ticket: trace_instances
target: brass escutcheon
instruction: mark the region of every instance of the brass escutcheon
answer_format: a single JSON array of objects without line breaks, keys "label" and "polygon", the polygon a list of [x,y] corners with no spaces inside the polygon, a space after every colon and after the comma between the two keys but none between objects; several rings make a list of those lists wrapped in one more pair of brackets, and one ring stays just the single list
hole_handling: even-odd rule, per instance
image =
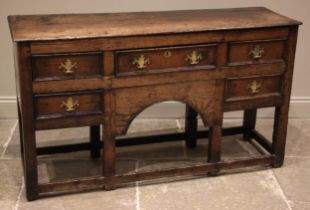
[{"label": "brass escutcheon", "polygon": [[259,46],[260,45],[256,45],[254,48],[254,49],[251,50],[249,54],[255,59],[257,59],[262,58],[262,57],[265,52],[264,48]]},{"label": "brass escutcheon", "polygon": [[189,64],[194,65],[199,64],[199,63],[203,58],[203,56],[201,52],[193,51],[191,53],[187,55],[185,60],[189,62]]},{"label": "brass escutcheon", "polygon": [[60,63],[59,68],[61,70],[66,74],[73,74],[74,72],[74,70],[72,69],[76,68],[77,70],[77,63],[71,63],[73,62],[69,59],[67,59],[64,63]]},{"label": "brass escutcheon", "polygon": [[78,100],[74,100],[72,97],[68,97],[65,102],[64,100],[61,104],[61,108],[65,108],[66,113],[67,112],[71,112],[76,111],[76,110],[79,106],[79,102]]},{"label": "brass escutcheon", "polygon": [[144,55],[142,54],[137,57],[134,57],[132,64],[136,66],[139,69],[143,69],[147,67],[147,65],[151,64],[150,63],[150,59]]},{"label": "brass escutcheon", "polygon": [[247,90],[248,90],[253,94],[259,93],[261,89],[262,85],[261,83],[256,81],[255,79],[254,81],[252,81],[249,85],[248,83]]},{"label": "brass escutcheon", "polygon": [[165,59],[166,58],[170,58],[172,56],[172,52],[168,50],[169,51],[165,51],[164,54]]}]

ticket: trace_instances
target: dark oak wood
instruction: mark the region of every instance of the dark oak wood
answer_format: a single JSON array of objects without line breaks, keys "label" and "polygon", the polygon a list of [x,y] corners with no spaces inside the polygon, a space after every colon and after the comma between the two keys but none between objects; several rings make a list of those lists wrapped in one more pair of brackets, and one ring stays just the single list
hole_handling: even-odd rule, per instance
[{"label": "dark oak wood", "polygon": [[243,122],[244,131],[244,135],[243,136],[244,140],[249,141],[251,140],[251,136],[253,129],[255,129],[257,113],[257,109],[248,109],[244,111]]},{"label": "dark oak wood", "polygon": [[[274,96],[280,96],[281,82],[282,79],[281,76],[267,76],[265,77],[258,77],[236,78],[229,78],[226,83],[226,92],[225,96],[227,102],[245,100],[254,100],[257,98],[266,98]],[[255,82],[260,86],[257,90],[257,92],[253,92],[253,90],[249,87],[251,86],[253,82]]]},{"label": "dark oak wood", "polygon": [[197,113],[194,109],[189,106],[186,106],[185,117],[185,140],[187,148],[193,148],[196,146],[197,142],[197,125],[198,127]]},{"label": "dark oak wood", "polygon": [[28,201],[34,200],[38,198],[38,176],[37,169],[36,146],[36,141],[34,121],[34,111],[32,91],[31,83],[32,79],[31,77],[30,52],[29,43],[20,43],[16,46],[17,48],[18,70],[19,72],[17,73],[21,79],[16,82],[19,82],[20,104],[20,117],[19,119],[22,130],[22,139],[21,143],[23,143],[22,147],[23,155],[23,160],[25,181],[26,193]]},{"label": "dark oak wood", "polygon": [[[182,68],[188,70],[195,69],[215,69],[216,48],[217,49],[216,45],[194,45],[190,46],[183,46],[163,48],[156,48],[125,51],[116,51],[116,73],[118,76],[125,75],[131,75],[131,72],[138,72],[145,73],[167,71],[171,71],[171,69],[180,69]],[[193,65],[185,58],[194,51],[198,52],[196,53],[201,53],[202,57],[201,61],[197,65]],[[133,64],[134,58],[139,58],[140,55],[142,55],[149,59],[149,64],[147,64],[145,68],[141,69],[137,68],[136,64]]]},{"label": "dark oak wood", "polygon": [[38,54],[45,53],[72,52],[99,51],[103,51],[107,52],[111,50],[132,49],[137,49],[155,47],[182,45],[200,44],[224,42],[232,42],[250,40],[256,41],[259,40],[282,39],[287,39],[289,32],[288,27],[276,27],[274,28],[266,28],[246,29],[222,31],[194,32],[175,34],[151,35],[145,36],[111,37],[107,38],[85,39],[60,40],[46,41],[37,41],[31,43],[31,52]]},{"label": "dark oak wood", "polygon": [[[236,168],[262,164],[277,167],[283,164],[296,42],[299,22],[275,13],[264,7],[228,9],[100,14],[30,15],[8,17],[15,53],[16,73],[21,149],[25,177],[26,191],[28,200],[34,200],[40,196],[67,191],[76,192],[91,188],[114,189],[116,185],[127,182],[172,176],[193,175],[207,173],[215,176],[223,169]],[[195,147],[197,139],[208,137],[207,163],[199,166],[117,175],[115,171],[116,154],[115,147],[168,141],[185,140],[188,148]],[[102,149],[102,175],[94,178],[71,180],[55,183],[38,184],[36,155],[83,150],[88,149],[92,158],[98,158]],[[184,103],[186,107],[185,132],[153,136],[124,138],[120,136],[126,133],[131,123],[143,110],[154,104],[170,100]],[[90,142],[70,145],[36,148],[35,131],[40,130],[74,127],[89,126]],[[240,134],[261,152],[262,157],[252,157],[242,160],[221,161],[221,136]],[[275,107],[275,120],[273,138],[271,142],[255,130],[256,115],[257,109],[262,107]],[[244,110],[243,126],[223,130],[223,112],[237,110]],[[197,116],[200,116],[207,130],[197,132]],[[102,131],[102,141],[99,140]]]},{"label": "dark oak wood", "polygon": [[156,34],[175,33],[180,33],[196,31],[207,31],[252,28],[274,27],[300,24],[301,23],[273,12],[263,7],[254,7],[252,8],[242,8],[207,10],[191,10],[152,12],[121,13],[101,14],[75,14],[53,15],[47,15],[9,16],[8,18],[12,35],[13,41],[55,40],[62,39],[76,39],[87,38],[110,37]]},{"label": "dark oak wood", "polygon": [[[231,66],[251,64],[264,63],[269,63],[284,62],[283,58],[284,54],[284,52],[285,40],[265,40],[263,41],[252,41],[234,42],[230,43],[229,50],[228,62]],[[256,45],[257,46],[261,47],[259,48],[264,50],[264,51],[261,58],[255,58],[250,54],[251,50],[255,49]]]},{"label": "dark oak wood", "polygon": [[100,136],[100,125],[95,125],[97,126],[90,126],[90,149],[91,157],[94,158],[99,158],[100,156],[101,147]]},{"label": "dark oak wood", "polygon": [[290,99],[292,83],[293,72],[295,56],[296,47],[298,31],[298,27],[292,25],[289,37],[286,44],[287,54],[285,55],[287,67],[286,72],[284,73],[282,86],[281,88],[283,95],[283,104],[276,107],[275,112],[274,128],[272,145],[273,151],[275,155],[275,161],[273,165],[275,167],[279,167],[283,165],[284,159],[286,139],[288,119],[288,115],[289,109]]},{"label": "dark oak wood", "polygon": [[[78,93],[74,92],[74,93],[51,94],[47,94],[35,95],[35,99],[34,103],[35,107],[35,115],[37,120],[45,119],[62,118],[87,115],[101,114],[103,113],[102,102],[102,92],[96,92]],[[73,100],[74,105],[71,111],[69,110],[71,105],[68,107],[67,103],[70,98]]]},{"label": "dark oak wood", "polygon": [[179,176],[194,175],[200,175],[215,171],[222,170],[227,170],[239,168],[249,167],[257,165],[263,165],[261,166],[270,165],[274,160],[274,156],[263,156],[247,158],[239,159],[232,160],[228,162],[224,162],[201,164],[194,167],[187,167],[167,169],[156,171],[149,171],[137,173],[129,174],[116,175],[112,177],[94,177],[81,179],[71,180],[60,182],[39,184],[39,190],[40,196],[52,195],[56,193],[63,193],[80,192],[87,191],[95,189],[99,189],[105,186],[110,183],[117,185],[124,183],[160,178],[165,177]]}]

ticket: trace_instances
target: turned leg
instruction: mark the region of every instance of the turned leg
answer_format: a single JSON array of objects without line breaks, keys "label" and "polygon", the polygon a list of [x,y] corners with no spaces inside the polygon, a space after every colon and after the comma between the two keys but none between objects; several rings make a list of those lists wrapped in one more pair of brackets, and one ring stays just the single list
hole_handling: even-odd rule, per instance
[{"label": "turned leg", "polygon": [[251,131],[255,128],[257,112],[257,109],[249,109],[244,111],[243,124],[244,131],[243,138],[244,140],[249,141],[250,141],[251,137]]},{"label": "turned leg", "polygon": [[96,158],[100,157],[100,125],[90,126],[90,150],[91,156],[92,158]]},{"label": "turned leg", "polygon": [[186,109],[185,124],[185,136],[186,144],[187,148],[193,148],[196,146],[197,142],[197,112],[189,106],[186,105]]}]

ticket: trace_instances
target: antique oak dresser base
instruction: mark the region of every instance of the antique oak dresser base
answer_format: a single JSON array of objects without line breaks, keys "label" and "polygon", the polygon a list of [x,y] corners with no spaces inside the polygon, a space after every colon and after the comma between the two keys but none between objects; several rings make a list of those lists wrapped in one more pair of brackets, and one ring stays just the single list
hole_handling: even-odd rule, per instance
[{"label": "antique oak dresser base", "polygon": [[[295,52],[299,22],[277,14],[265,8],[241,8],[235,9],[205,10],[105,14],[9,16],[9,23],[14,43],[21,149],[25,180],[27,199],[33,200],[46,195],[102,188],[110,190],[123,183],[175,176],[216,175],[225,170],[259,165],[277,167],[283,166],[287,125]],[[198,141],[208,141],[208,151],[206,151],[206,163],[194,166],[124,174],[117,174],[115,170],[116,156],[115,147],[171,141],[185,140],[188,149],[194,148]],[[102,175],[93,177],[47,183],[38,183],[37,155],[71,152],[80,150],[90,150],[91,158],[99,158],[102,149]],[[163,101],[177,101],[186,104],[185,129],[183,133],[162,134],[155,136],[116,138],[126,133],[130,124],[137,115],[150,106]],[[36,148],[36,130],[90,126],[90,143]],[[260,156],[221,161],[221,136],[240,134],[260,152]],[[275,107],[273,135],[271,140],[267,139],[255,129],[257,109],[266,107]],[[223,128],[223,112],[244,110],[243,124],[239,127]],[[207,130],[197,131],[197,118],[199,114]]]}]

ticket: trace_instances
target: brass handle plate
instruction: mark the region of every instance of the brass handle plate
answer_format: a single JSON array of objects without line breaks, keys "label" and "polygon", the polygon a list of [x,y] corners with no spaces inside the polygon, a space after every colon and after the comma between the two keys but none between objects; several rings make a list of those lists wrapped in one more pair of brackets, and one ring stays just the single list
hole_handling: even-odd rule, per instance
[{"label": "brass handle plate", "polygon": [[71,112],[76,111],[79,106],[79,101],[72,98],[73,97],[69,97],[65,100],[67,101],[63,101],[60,106],[62,107],[60,108],[64,108],[66,112]]},{"label": "brass handle plate", "polygon": [[203,58],[203,56],[201,52],[193,51],[191,53],[187,55],[185,60],[188,62],[190,63],[188,64],[195,65],[200,63],[200,62]]},{"label": "brass handle plate", "polygon": [[260,82],[258,82],[256,80],[252,81],[249,85],[248,83],[247,90],[249,90],[252,94],[256,94],[260,92],[262,85],[262,83]]},{"label": "brass handle plate", "polygon": [[136,66],[136,68],[141,69],[147,68],[147,67],[150,63],[150,58],[146,57],[146,56],[142,54],[136,57],[134,57],[132,64]]},{"label": "brass handle plate", "polygon": [[77,69],[77,63],[73,63],[70,59],[67,59],[65,62],[61,63],[60,62],[59,69],[61,70],[66,74],[72,74],[74,73],[74,69]]},{"label": "brass handle plate", "polygon": [[257,59],[262,58],[265,52],[265,49],[264,48],[259,46],[260,45],[256,45],[250,52],[249,54],[253,57],[251,58]]}]

